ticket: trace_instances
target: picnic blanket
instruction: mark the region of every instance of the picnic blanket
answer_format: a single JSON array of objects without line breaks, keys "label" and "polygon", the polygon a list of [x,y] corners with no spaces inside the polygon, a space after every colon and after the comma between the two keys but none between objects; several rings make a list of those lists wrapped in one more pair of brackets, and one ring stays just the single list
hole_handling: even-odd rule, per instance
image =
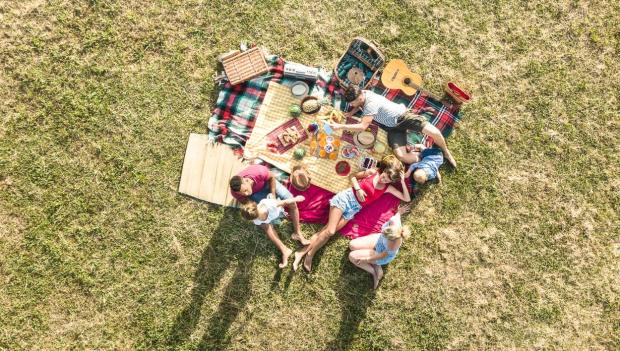
[{"label": "picnic blanket", "polygon": [[[233,87],[228,83],[222,88],[212,115],[209,120],[209,138],[242,150],[250,136],[257,116],[270,82],[285,84],[287,79],[283,77],[284,60],[276,56],[266,58],[270,68],[269,73]],[[378,79],[370,83],[373,91],[384,96],[392,101],[406,105],[416,113],[425,107],[431,107],[436,111],[422,114],[447,137],[462,118],[457,105],[445,104],[420,91],[413,96],[408,96],[399,90],[393,90],[383,87]],[[343,235],[352,238],[379,232],[382,224],[395,214],[399,201],[390,194],[386,194],[372,204],[364,209],[339,232]],[[350,110],[348,104],[341,98],[342,92],[334,76],[328,71],[321,69],[316,83],[312,87],[310,95],[331,99],[332,105],[344,111]],[[324,214],[329,208],[329,199],[335,194],[324,189],[313,189],[312,193],[316,200],[299,210],[302,221],[312,222],[321,218],[327,219]],[[422,137],[410,132],[409,139],[411,143],[421,142],[430,147],[433,143],[432,138]]]},{"label": "picnic blanket", "polygon": [[[255,121],[254,129],[246,143],[244,153],[246,157],[253,158],[257,157],[281,169],[286,172],[290,172],[295,165],[302,163],[306,165],[312,174],[312,184],[334,193],[338,192],[350,186],[350,173],[343,176],[336,175],[335,165],[344,159],[339,155],[335,160],[308,156],[299,161],[293,157],[294,149],[300,147],[309,150],[307,143],[302,143],[282,153],[269,151],[266,147],[267,137],[274,128],[291,118],[288,113],[289,107],[293,104],[299,104],[300,98],[293,96],[290,92],[290,87],[271,81],[259,113]],[[361,150],[360,154],[356,157],[345,160],[351,167],[352,173],[359,169],[358,165],[363,157],[369,157],[380,158],[367,150]],[[303,114],[296,119],[305,127],[314,121],[315,116]],[[379,130],[377,136],[378,140],[387,145],[387,132]],[[339,137],[344,132],[340,130],[332,134]]]},{"label": "picnic blanket", "polygon": [[327,222],[329,211],[329,201],[334,195],[333,193],[314,185],[310,185],[309,188],[304,191],[300,191],[295,188],[289,183],[287,186],[288,190],[295,196],[302,195],[306,198],[303,202],[297,203],[300,215],[300,221],[308,223],[321,223],[325,224]]},{"label": "picnic blanket", "polygon": [[[208,135],[211,140],[227,144],[236,149],[243,148],[250,137],[263,100],[267,92],[270,82],[286,84],[297,80],[284,77],[283,73],[285,61],[280,57],[273,55],[265,57],[270,70],[265,74],[240,84],[232,85],[228,82],[222,87],[218,96],[215,107],[208,121]],[[334,105],[342,105],[340,97],[343,93],[329,72],[320,68],[318,81],[311,86],[310,94],[321,98],[328,97]]]}]

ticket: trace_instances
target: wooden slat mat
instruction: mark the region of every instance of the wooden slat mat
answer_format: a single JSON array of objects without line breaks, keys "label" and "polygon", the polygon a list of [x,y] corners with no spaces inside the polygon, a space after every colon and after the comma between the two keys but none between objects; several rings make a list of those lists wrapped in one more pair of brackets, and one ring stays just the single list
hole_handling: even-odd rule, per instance
[{"label": "wooden slat mat", "polygon": [[[291,156],[296,147],[281,154],[272,153],[267,150],[266,143],[266,135],[280,124],[289,119],[289,107],[293,104],[299,104],[300,99],[292,95],[289,87],[271,81],[265,96],[251,135],[245,146],[245,154],[247,158],[257,157],[289,173],[296,164],[303,163],[307,165],[311,173],[311,183],[332,192],[338,192],[350,186],[349,176],[340,176],[335,173],[335,164],[344,159],[339,153],[337,160],[332,160],[308,156],[304,157],[301,161],[297,161]],[[358,171],[361,158],[367,156],[377,157],[363,149],[359,157],[347,160],[351,165],[352,173]],[[299,119],[304,128],[310,123],[315,120],[316,116],[303,113]],[[387,145],[387,133],[379,128],[377,139]],[[308,141],[298,145],[308,150]],[[336,135],[340,136],[343,131],[336,131]]]},{"label": "wooden slat mat", "polygon": [[179,192],[195,198],[219,205],[231,207],[237,207],[239,203],[230,195],[229,188],[229,179],[247,166],[235,155],[230,147],[224,144],[209,142],[207,135],[191,133],[187,145],[179,187]]}]

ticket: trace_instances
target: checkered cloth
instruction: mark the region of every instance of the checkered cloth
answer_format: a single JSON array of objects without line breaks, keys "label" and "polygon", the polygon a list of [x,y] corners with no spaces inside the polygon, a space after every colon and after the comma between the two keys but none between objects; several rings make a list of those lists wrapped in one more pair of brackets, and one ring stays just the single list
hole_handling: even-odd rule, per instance
[{"label": "checkered cloth", "polygon": [[[283,77],[284,60],[277,56],[267,56],[266,60],[270,70],[265,74],[240,84],[232,85],[228,82],[221,88],[214,110],[208,122],[208,133],[210,140],[225,143],[236,149],[243,148],[251,133],[259,110],[271,81],[283,84],[296,80]],[[327,97],[335,105],[341,105],[342,90],[338,87],[337,82],[330,72],[320,69],[319,78],[311,89],[310,94],[322,98]]]},{"label": "checkered cloth", "polygon": [[[285,84],[287,79],[283,77],[284,60],[276,56],[267,57],[267,62],[270,68],[269,72],[245,83],[234,86],[227,84],[221,89],[214,112],[208,122],[210,139],[228,144],[242,152],[243,148],[251,133],[259,110],[270,82]],[[408,96],[397,90],[391,90],[382,86],[379,80],[375,79],[371,84],[373,91],[384,96],[390,100],[406,105],[416,113],[426,107],[431,107],[436,111],[422,114],[447,137],[452,133],[454,127],[462,119],[457,105],[446,104],[431,97],[427,93],[418,92],[412,97]],[[378,232],[382,223],[394,214],[398,206],[399,200],[392,196],[386,196],[372,204],[340,230],[341,234],[352,238]],[[331,71],[319,70],[319,78],[312,88],[310,94],[324,99],[329,98],[333,106],[345,111],[349,109],[336,80]],[[416,143],[422,141],[428,146],[432,146],[432,139],[423,140],[416,134],[410,133],[409,137],[410,143]],[[281,181],[289,176],[279,168],[271,167],[271,171],[275,173]],[[322,199],[331,198],[328,191],[318,188],[324,195]],[[330,208],[326,199],[325,203],[319,208]]]},{"label": "checkered cloth", "polygon": [[[385,88],[377,78],[370,84],[373,86],[372,91],[385,97],[394,102],[405,105],[414,112],[424,116],[441,131],[442,135],[447,138],[461,119],[459,111],[459,106],[454,104],[445,104],[441,101],[435,99],[424,92],[419,91],[412,97],[405,94],[399,90]],[[410,144],[422,142],[429,148],[433,145],[432,138],[423,136],[413,133],[409,133],[408,139]],[[435,111],[419,113],[419,111],[430,106]],[[343,108],[347,109],[348,105]]]},{"label": "checkered cloth", "polygon": [[[277,56],[267,56],[267,62],[269,69],[268,73],[237,85],[225,84],[219,94],[215,108],[208,122],[208,134],[210,139],[227,144],[234,148],[243,148],[250,135],[263,100],[270,82],[272,81],[283,84],[293,79],[283,78],[284,60]],[[373,91],[384,96],[392,101],[406,105],[416,113],[426,107],[432,107],[436,112],[423,113],[433,125],[440,129],[444,137],[448,137],[461,118],[457,105],[447,105],[431,97],[427,94],[419,91],[412,97],[406,95],[399,90],[393,90],[383,87],[379,80],[375,79],[371,84]],[[342,91],[335,77],[331,71],[320,69],[318,81],[312,86],[311,95],[329,99],[332,105],[344,111],[350,110],[348,104],[342,97]],[[411,144],[422,141],[428,146],[432,146],[432,139],[427,137],[425,141],[418,134],[410,133],[409,138]]]}]

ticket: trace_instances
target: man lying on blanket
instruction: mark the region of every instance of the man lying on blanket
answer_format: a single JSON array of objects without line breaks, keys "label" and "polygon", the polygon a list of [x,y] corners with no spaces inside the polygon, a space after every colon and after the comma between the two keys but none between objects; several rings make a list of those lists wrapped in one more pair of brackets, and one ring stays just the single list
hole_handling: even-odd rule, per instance
[{"label": "man lying on blanket", "polygon": [[424,117],[407,110],[406,106],[391,101],[383,96],[368,90],[361,90],[358,86],[350,85],[344,92],[345,99],[354,109],[344,115],[348,117],[362,110],[361,123],[349,125],[333,123],[332,128],[337,129],[345,129],[353,131],[362,131],[367,129],[374,119],[388,134],[388,142],[399,160],[407,164],[411,164],[418,161],[418,155],[407,150],[407,131],[411,130],[432,137],[435,144],[440,147],[449,163],[456,168],[456,162],[447,147],[446,142],[439,129],[427,121]]},{"label": "man lying on blanket", "polygon": [[[231,195],[237,199],[240,203],[245,204],[252,202],[258,204],[270,195],[272,199],[285,200],[292,200],[293,196],[288,189],[278,181],[268,168],[262,165],[251,165],[236,175],[231,178],[229,183]],[[299,241],[306,246],[310,241],[305,239],[300,228],[299,215],[299,211],[295,201],[285,201],[294,229],[294,233],[291,238]],[[283,254],[283,262],[285,263],[292,251],[283,244],[279,238],[271,223],[261,223],[260,225],[270,239]]]}]

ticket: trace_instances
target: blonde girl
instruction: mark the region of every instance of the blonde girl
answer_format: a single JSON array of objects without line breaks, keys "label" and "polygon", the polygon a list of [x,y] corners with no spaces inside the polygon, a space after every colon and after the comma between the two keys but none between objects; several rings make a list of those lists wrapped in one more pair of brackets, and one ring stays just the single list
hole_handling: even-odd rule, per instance
[{"label": "blonde girl", "polygon": [[376,289],[383,276],[383,271],[382,266],[391,262],[397,255],[400,247],[404,240],[408,238],[410,234],[408,228],[404,227],[401,222],[401,214],[409,210],[409,204],[400,208],[397,214],[393,216],[390,220],[383,225],[381,233],[372,234],[352,240],[349,246],[351,251],[349,255],[349,260],[355,265],[371,274],[373,278],[373,289]]}]

